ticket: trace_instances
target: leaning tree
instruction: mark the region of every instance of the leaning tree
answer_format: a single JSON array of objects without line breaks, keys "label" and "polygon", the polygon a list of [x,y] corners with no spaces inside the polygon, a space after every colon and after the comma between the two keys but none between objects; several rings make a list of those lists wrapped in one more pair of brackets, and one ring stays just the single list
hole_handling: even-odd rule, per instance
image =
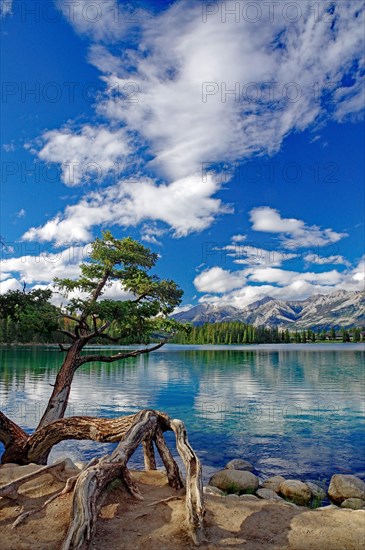
[{"label": "leaning tree", "polygon": [[[165,466],[170,485],[177,489],[183,486],[178,467],[162,436],[165,431],[171,430],[176,434],[177,448],[187,468],[186,494],[188,523],[194,540],[201,527],[204,510],[202,492],[200,463],[188,442],[184,424],[159,411],[146,410],[136,414],[113,419],[83,416],[64,418],[75,372],[90,362],[111,363],[152,352],[163,346],[169,336],[184,327],[168,317],[181,300],[182,291],[172,280],[162,280],[151,272],[159,256],[131,238],[116,240],[108,230],[93,242],[89,258],[80,267],[79,279],[55,279],[55,285],[58,291],[68,299],[68,304],[60,314],[60,325],[57,330],[69,339],[69,345],[60,344],[60,352],[65,356],[55,379],[52,393],[38,425],[32,434],[27,433],[0,411],[0,440],[6,448],[1,458],[2,464],[9,463],[46,465],[49,454],[54,445],[66,439],[83,440],[87,439],[102,442],[120,442],[112,454],[90,463],[74,480],[75,487],[72,517],[64,548],[86,548],[93,534],[104,487],[118,476],[134,496],[141,496],[125,464],[139,444],[143,445],[146,469],[156,469],[154,449],[156,447]],[[117,343],[127,339],[147,345],[110,354],[90,353],[85,347],[94,342],[107,341]],[[119,287],[124,293],[125,300],[112,300],[104,296],[108,288]],[[11,496],[14,492],[14,484],[0,489],[0,496]],[[159,335],[159,343],[149,344],[151,335]],[[49,472],[54,471],[54,466],[48,466]]]}]

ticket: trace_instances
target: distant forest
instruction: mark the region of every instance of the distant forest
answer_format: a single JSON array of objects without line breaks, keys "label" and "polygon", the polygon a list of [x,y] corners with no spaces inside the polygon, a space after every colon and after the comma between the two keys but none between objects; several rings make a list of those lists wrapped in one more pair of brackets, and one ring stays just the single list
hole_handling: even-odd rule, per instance
[{"label": "distant forest", "polygon": [[237,321],[233,322],[207,323],[200,326],[194,326],[189,334],[183,333],[179,333],[172,342],[182,344],[250,344],[273,343],[303,343],[331,341],[354,342],[365,341],[365,328],[357,328],[335,330],[337,329],[333,328],[329,330],[313,330],[289,331],[288,329],[282,330],[278,328],[257,327]]},{"label": "distant forest", "polygon": [[[59,317],[61,310],[49,302],[53,293],[49,290],[36,289],[26,293],[18,291],[10,291],[0,297],[0,344],[25,344],[68,343],[67,337],[56,329],[72,330],[73,321]],[[191,326],[189,330],[178,333],[169,342],[179,344],[249,344],[272,343],[304,343],[329,341],[356,342],[365,341],[365,328],[337,329],[324,330],[310,329],[298,331],[281,330],[277,328],[256,327],[237,321],[235,322],[207,323],[200,326]],[[150,343],[144,338],[142,342],[139,338],[131,337],[120,339],[115,343],[122,345],[144,343]],[[156,340],[157,336],[152,334],[151,342]],[[94,343],[106,344],[105,340],[101,340]],[[113,329],[109,332],[113,337]]]}]

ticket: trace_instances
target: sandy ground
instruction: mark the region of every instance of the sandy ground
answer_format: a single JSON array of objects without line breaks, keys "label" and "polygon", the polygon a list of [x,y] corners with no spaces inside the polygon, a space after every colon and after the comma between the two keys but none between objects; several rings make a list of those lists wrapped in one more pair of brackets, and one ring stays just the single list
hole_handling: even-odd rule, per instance
[{"label": "sandy ground", "polygon": [[[294,550],[359,550],[365,547],[365,511],[341,510],[337,509],[315,510],[266,501],[244,501],[230,498],[224,499],[210,496],[206,498],[205,541],[200,547],[204,549],[229,549],[242,548],[246,550],[271,549]],[[100,550],[185,550],[194,548],[185,531],[185,513],[183,492],[177,493],[168,486],[164,472],[133,472],[144,498],[143,502],[137,501],[126,493],[122,485],[109,490],[98,521],[97,532],[90,548]],[[40,507],[49,496],[63,487],[62,483],[54,481],[50,474],[23,485],[18,500],[0,499],[0,550],[59,550],[67,529],[72,496],[66,495],[55,500],[42,511],[30,517],[17,528],[12,529],[11,524],[22,511]],[[19,475],[19,468],[0,468],[0,486]],[[172,496],[178,497],[166,502],[157,502]],[[21,474],[28,473],[33,466],[28,466]]]}]

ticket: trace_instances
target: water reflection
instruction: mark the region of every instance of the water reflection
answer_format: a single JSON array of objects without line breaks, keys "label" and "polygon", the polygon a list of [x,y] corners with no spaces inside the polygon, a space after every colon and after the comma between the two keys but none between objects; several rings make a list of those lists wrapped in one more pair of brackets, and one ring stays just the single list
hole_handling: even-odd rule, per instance
[{"label": "water reflection", "polygon": [[[147,407],[165,410],[172,416],[183,418],[188,427],[191,441],[208,467],[220,467],[230,458],[243,457],[252,461],[262,473],[325,478],[336,472],[351,472],[363,475],[365,470],[363,439],[364,401],[364,352],[361,347],[339,349],[289,346],[270,348],[189,349],[176,346],[118,364],[91,364],[77,371],[72,388],[68,415],[81,414],[109,416],[128,414]],[[0,349],[0,404],[3,411],[28,430],[33,430],[41,416],[62,357],[56,348],[9,349]],[[75,458],[89,458],[96,453],[100,455],[111,447],[88,442],[65,442],[56,447],[55,454],[70,454]]]}]

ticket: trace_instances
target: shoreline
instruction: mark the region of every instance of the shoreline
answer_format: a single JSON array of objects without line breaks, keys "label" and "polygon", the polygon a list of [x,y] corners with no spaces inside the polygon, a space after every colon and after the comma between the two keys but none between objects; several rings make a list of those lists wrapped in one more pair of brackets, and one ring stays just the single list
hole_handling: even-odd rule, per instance
[{"label": "shoreline", "polygon": [[[365,342],[344,342],[329,341],[325,342],[291,343],[274,343],[240,344],[185,344],[165,343],[156,353],[166,350],[172,351],[179,349],[209,349],[220,350],[241,349],[245,350],[266,349],[278,349],[282,350],[289,349],[297,349],[304,350],[308,348],[316,348],[320,350],[324,350],[330,346],[334,349],[338,350],[351,349],[357,351],[365,351]],[[53,348],[58,349],[59,343],[0,343],[0,348]],[[145,347],[146,344],[132,344],[108,345],[96,344],[85,346],[85,349],[125,349]],[[147,344],[152,346],[155,342]]]},{"label": "shoreline", "polygon": [[[311,509],[283,501],[267,500],[247,495],[241,496],[229,495],[224,498],[205,493],[205,509],[203,539],[200,546],[201,550],[219,550],[245,547],[249,550],[260,550],[265,547],[271,550],[320,550],[330,548],[334,550],[356,550],[362,546],[365,534],[365,510],[352,510],[329,506],[322,508]],[[112,548],[116,550],[133,550],[137,548],[144,550],[193,550],[195,546],[189,537],[185,524],[186,515],[184,489],[177,492],[168,485],[165,471],[135,471],[131,472],[144,499],[140,502],[126,492],[123,485],[117,484],[108,490],[98,518],[96,532],[91,544],[93,548]],[[23,485],[16,502],[9,500],[0,509],[0,519],[2,523],[2,536],[0,540],[0,550],[15,548],[26,550],[55,550],[60,548],[66,535],[72,504],[72,494],[66,494],[49,503],[43,510],[39,509],[51,495],[62,490],[64,484],[47,474]],[[34,471],[35,465],[27,467],[0,467],[1,484],[25,474],[27,468]],[[12,525],[21,513],[36,510],[33,514],[14,529]]]}]

